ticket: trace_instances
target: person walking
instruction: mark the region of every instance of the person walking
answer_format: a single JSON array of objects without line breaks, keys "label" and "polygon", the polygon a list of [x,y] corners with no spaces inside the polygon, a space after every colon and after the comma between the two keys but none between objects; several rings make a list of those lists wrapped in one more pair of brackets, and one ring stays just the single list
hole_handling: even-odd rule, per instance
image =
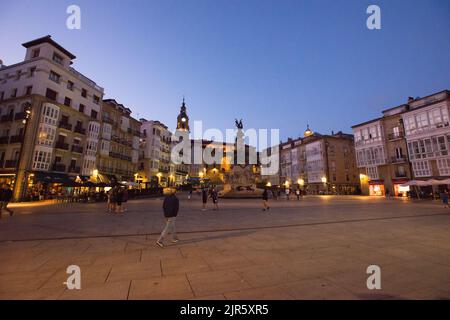
[{"label": "person walking", "polygon": [[164,239],[171,231],[172,239],[172,243],[177,243],[179,240],[176,233],[176,227],[175,223],[179,208],[179,200],[175,194],[177,190],[172,189],[170,194],[164,199],[163,205],[163,209],[164,215],[166,219],[166,224],[159,238],[156,243],[159,247],[164,248]]},{"label": "person walking", "polygon": [[449,194],[447,190],[443,190],[440,194],[441,199],[444,206],[444,208],[449,208]]},{"label": "person walking", "polygon": [[288,188],[285,189],[286,199],[289,200],[290,200],[290,189]]},{"label": "person walking", "polygon": [[192,196],[192,191],[193,193],[192,188],[192,186],[189,190],[188,195],[188,200],[190,200]]},{"label": "person walking", "polygon": [[208,195],[206,188],[202,188],[202,211],[205,211],[206,209],[206,207]]},{"label": "person walking", "polygon": [[268,188],[265,188],[262,195],[263,205],[263,209],[262,209],[263,211],[270,210],[270,207],[268,201],[269,203],[269,190],[266,189]]},{"label": "person walking", "polygon": [[3,184],[0,193],[0,217],[1,219],[3,210],[6,210],[10,215],[12,217],[14,213],[13,210],[12,210],[8,208],[7,207],[12,198],[12,190],[11,190],[9,185],[7,184]]},{"label": "person walking", "polygon": [[297,197],[297,200],[300,200],[301,192],[299,188],[297,188],[295,192]]},{"label": "person walking", "polygon": [[125,205],[127,202],[129,197],[127,188],[123,188],[122,191],[122,212],[125,211],[126,211]]},{"label": "person walking", "polygon": [[113,192],[114,190],[112,187],[107,193],[107,209],[108,213],[114,212],[115,210],[114,196]]},{"label": "person walking", "polygon": [[219,210],[218,203],[218,193],[216,189],[214,188],[213,188],[210,195],[213,202],[214,206],[213,210]]}]

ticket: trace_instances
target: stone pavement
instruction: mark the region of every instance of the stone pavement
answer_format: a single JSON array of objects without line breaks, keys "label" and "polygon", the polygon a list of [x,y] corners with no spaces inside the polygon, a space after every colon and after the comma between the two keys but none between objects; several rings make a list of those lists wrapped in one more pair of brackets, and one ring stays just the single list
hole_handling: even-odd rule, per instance
[{"label": "stone pavement", "polygon": [[[378,198],[343,196],[309,196],[300,201],[272,200],[270,212],[262,212],[260,200],[220,200],[221,210],[201,212],[201,199],[196,197],[189,201],[182,193],[180,214],[177,223],[181,242],[161,249],[155,245],[155,241],[164,224],[161,208],[162,199],[148,199],[129,201],[124,216],[110,215],[105,212],[105,204],[47,204],[36,206],[18,204],[15,209],[17,214],[11,218],[5,214],[0,222],[0,299],[450,299],[450,210],[435,202],[411,202],[407,200],[389,200]],[[81,290],[68,290],[63,283],[67,280],[66,267],[73,264],[81,267]],[[381,290],[368,290],[366,284],[368,276],[365,269],[370,265],[378,265],[381,269]]]}]

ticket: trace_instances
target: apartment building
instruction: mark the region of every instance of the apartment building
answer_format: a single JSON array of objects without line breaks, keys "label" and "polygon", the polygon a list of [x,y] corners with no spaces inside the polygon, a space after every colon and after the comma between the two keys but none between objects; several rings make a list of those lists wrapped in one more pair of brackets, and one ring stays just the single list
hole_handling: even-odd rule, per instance
[{"label": "apartment building", "polygon": [[14,199],[23,199],[31,189],[38,188],[48,190],[62,181],[74,179],[78,176],[91,176],[96,165],[96,155],[100,129],[100,105],[104,90],[93,81],[83,75],[72,67],[75,56],[56,42],[49,35],[22,44],[26,49],[24,61],[10,65],[2,65],[0,69],[0,161],[0,176],[2,181],[14,183]]},{"label": "apartment building", "polygon": [[102,103],[101,131],[97,161],[97,167],[99,174],[105,175],[109,181],[134,181],[138,170],[138,163],[140,140],[140,121],[131,116],[131,110],[113,99],[104,99]]},{"label": "apartment building", "polygon": [[166,125],[156,120],[152,120],[140,119],[141,123],[141,133],[142,137],[141,146],[141,156],[139,160],[139,171],[140,181],[154,186],[158,185],[164,187],[173,186],[175,182],[175,177],[174,175],[175,167],[171,160],[172,134]]},{"label": "apartment building", "polygon": [[298,187],[306,191],[311,194],[332,193],[337,194],[353,194],[358,192],[359,182],[357,169],[355,160],[353,136],[340,132],[329,135],[324,135],[314,132],[308,127],[303,137],[295,139],[288,139],[288,141],[280,144],[280,183],[286,187]]},{"label": "apartment building", "polygon": [[397,196],[406,195],[408,189],[400,186],[413,179],[425,180],[434,178],[438,180],[450,177],[449,143],[450,139],[449,116],[449,91],[445,90],[422,98],[409,98],[407,103],[382,111],[382,117],[353,126],[358,167],[360,171],[361,185],[364,194],[383,196],[388,192]]},{"label": "apartment building", "polygon": [[408,110],[401,114],[404,125],[405,135],[414,178],[419,180],[432,179],[442,180],[450,177],[450,130],[449,119],[450,97],[450,91],[446,90],[421,98],[410,98],[408,102]]},{"label": "apartment building", "polygon": [[363,194],[380,196],[385,195],[387,190],[391,194],[398,196],[404,194],[406,190],[402,189],[400,185],[405,183],[411,179],[411,172],[409,164],[407,148],[405,140],[402,113],[407,110],[408,105],[402,105],[382,111],[382,117],[363,123],[353,126],[353,130],[355,138],[355,147],[358,167],[360,172],[360,181]]}]

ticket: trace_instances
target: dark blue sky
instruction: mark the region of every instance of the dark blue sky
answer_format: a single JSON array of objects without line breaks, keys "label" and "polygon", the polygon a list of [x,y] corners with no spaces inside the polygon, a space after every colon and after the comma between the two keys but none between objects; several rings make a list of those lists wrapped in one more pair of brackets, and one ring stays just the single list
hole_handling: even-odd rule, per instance
[{"label": "dark blue sky", "polygon": [[[327,133],[333,130],[351,131],[351,125],[379,116],[381,110],[406,102],[408,96],[423,96],[450,87],[450,1],[375,1],[326,1],[316,0],[302,1],[226,0],[94,1],[2,0],[0,16],[0,57],[7,64],[17,63],[24,55],[23,42],[48,34],[77,56],[73,66],[105,88],[106,97],[112,97],[130,107],[136,116],[162,121],[173,128],[182,98],[185,94],[191,120],[204,120],[204,127],[233,128],[235,118],[243,118],[245,127],[266,128],[280,128],[282,138],[298,136],[305,129],[307,121],[315,131]],[[78,4],[82,11],[82,30],[69,30],[65,28],[66,9],[69,4]],[[382,12],[382,30],[373,31],[366,29],[366,8],[371,4],[380,5]]]}]

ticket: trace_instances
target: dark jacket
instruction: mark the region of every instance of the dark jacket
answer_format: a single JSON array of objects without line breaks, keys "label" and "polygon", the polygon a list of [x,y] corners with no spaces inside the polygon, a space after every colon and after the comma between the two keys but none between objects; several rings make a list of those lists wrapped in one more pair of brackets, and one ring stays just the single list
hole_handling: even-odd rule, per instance
[{"label": "dark jacket", "polygon": [[262,197],[262,199],[267,201],[269,197],[267,189],[266,188],[263,192]]},{"label": "dark jacket", "polygon": [[164,199],[163,206],[164,216],[167,218],[176,217],[178,213],[179,207],[179,199],[175,196],[177,195],[171,194],[173,195],[169,195]]},{"label": "dark jacket", "polygon": [[1,189],[0,194],[0,201],[9,202],[11,201],[12,195],[12,190],[10,189]]}]

